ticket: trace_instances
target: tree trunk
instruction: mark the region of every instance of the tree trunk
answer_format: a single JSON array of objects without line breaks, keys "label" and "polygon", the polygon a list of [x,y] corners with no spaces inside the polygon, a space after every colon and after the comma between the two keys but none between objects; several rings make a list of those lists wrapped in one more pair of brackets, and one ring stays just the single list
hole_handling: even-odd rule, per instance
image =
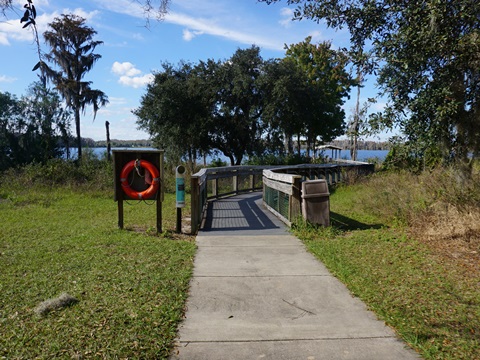
[{"label": "tree trunk", "polygon": [[[360,117],[360,98],[361,88],[362,87],[358,86],[357,91],[357,95],[355,111],[353,125],[353,132],[352,136],[353,138],[351,152],[351,160],[355,161],[357,160],[358,140],[359,125]],[[360,69],[359,68],[357,76],[358,78],[359,84],[363,81],[363,77]]]},{"label": "tree trunk", "polygon": [[77,143],[77,158],[79,162],[82,160],[82,144],[81,140],[80,121],[80,110],[77,106],[74,111],[75,111],[75,123],[76,127]]}]

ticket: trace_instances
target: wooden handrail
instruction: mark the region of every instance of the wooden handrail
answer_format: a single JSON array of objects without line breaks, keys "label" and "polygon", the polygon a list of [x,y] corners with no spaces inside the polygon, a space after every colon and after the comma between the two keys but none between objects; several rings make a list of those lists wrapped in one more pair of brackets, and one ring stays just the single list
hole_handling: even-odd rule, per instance
[{"label": "wooden handrail", "polygon": [[[338,163],[320,164],[309,164],[290,166],[233,166],[213,168],[204,168],[191,176],[191,231],[194,235],[198,230],[203,219],[203,214],[209,199],[217,198],[251,191],[260,190],[266,186],[279,191],[289,196],[288,223],[301,214],[301,182],[306,179],[323,178],[331,185],[341,181],[348,170],[354,169],[364,173],[372,173],[375,165],[362,162],[343,161]],[[222,193],[218,181],[227,178],[232,178],[231,190]],[[250,176],[249,186],[244,189],[239,189],[239,178]],[[208,196],[208,181],[212,181],[212,196]],[[262,179],[262,187],[256,186],[255,179]]]}]

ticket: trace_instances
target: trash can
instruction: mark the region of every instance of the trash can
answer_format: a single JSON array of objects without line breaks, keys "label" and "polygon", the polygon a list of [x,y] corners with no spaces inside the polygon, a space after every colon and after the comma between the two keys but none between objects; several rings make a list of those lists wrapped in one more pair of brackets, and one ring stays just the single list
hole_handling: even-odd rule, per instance
[{"label": "trash can", "polygon": [[318,180],[307,180],[302,183],[302,213],[305,220],[313,224],[316,224],[324,226],[330,226],[330,211],[329,198],[330,194],[328,188],[328,184],[326,180],[320,179]]}]

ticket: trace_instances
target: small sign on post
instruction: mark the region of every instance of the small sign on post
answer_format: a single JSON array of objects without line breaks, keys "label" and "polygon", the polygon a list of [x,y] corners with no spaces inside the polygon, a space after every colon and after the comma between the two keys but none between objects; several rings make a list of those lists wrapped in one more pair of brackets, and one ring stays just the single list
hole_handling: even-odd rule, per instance
[{"label": "small sign on post", "polygon": [[181,165],[176,167],[176,206],[177,208],[181,208],[185,207],[185,167]]},{"label": "small sign on post", "polygon": [[181,226],[182,214],[181,210],[185,205],[185,168],[182,164],[176,167],[176,203],[177,213],[176,232],[179,233],[181,232]]}]

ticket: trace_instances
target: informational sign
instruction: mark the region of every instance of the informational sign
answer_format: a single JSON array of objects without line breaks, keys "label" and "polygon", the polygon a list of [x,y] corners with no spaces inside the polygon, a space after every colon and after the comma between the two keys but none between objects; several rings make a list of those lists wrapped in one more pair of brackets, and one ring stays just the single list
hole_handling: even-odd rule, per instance
[{"label": "informational sign", "polygon": [[185,207],[185,170],[186,170],[184,166],[181,165],[176,167],[176,206],[177,208],[181,208]]}]

